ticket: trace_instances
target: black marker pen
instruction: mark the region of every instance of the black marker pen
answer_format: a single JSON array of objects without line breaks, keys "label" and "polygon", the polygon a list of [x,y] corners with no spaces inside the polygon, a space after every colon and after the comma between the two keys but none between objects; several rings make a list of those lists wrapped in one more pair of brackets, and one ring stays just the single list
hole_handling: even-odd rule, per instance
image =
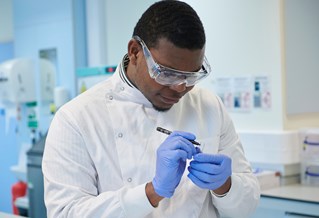
[{"label": "black marker pen", "polygon": [[[157,127],[156,130],[165,134],[170,135],[172,132],[168,130],[161,127]],[[188,140],[195,145],[200,146],[200,143],[193,140]]]}]

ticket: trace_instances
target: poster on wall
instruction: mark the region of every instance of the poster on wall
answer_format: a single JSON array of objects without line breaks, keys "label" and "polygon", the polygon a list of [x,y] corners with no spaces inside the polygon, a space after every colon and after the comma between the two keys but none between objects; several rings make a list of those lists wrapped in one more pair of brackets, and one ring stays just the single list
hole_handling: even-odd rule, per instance
[{"label": "poster on wall", "polygon": [[271,96],[269,78],[268,76],[225,76],[216,78],[214,84],[214,88],[217,94],[222,100],[227,110],[231,112],[250,112],[254,109],[271,109]]},{"label": "poster on wall", "polygon": [[216,84],[215,88],[217,95],[219,95],[223,102],[227,110],[234,112],[248,112],[251,110],[252,106],[252,90],[251,85],[252,81],[250,76],[241,76],[239,77],[222,77],[216,78]]},{"label": "poster on wall", "polygon": [[234,99],[233,110],[231,111],[240,112],[250,112],[252,108],[252,88],[251,90],[252,78],[249,76],[244,76],[240,77],[234,77],[233,80],[233,87]]},{"label": "poster on wall", "polygon": [[255,76],[254,79],[254,108],[258,109],[258,108],[267,110],[271,108],[272,98],[270,88],[270,81],[269,76]]},{"label": "poster on wall", "polygon": [[233,98],[232,85],[232,81],[230,77],[219,77],[215,79],[215,88],[216,94],[220,97],[223,102],[225,107],[229,110],[231,110],[233,106]]}]

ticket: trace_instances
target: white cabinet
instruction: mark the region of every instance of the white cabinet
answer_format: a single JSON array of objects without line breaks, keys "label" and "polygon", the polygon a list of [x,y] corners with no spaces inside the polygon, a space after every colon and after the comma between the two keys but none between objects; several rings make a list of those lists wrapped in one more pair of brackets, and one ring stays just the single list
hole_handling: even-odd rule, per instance
[{"label": "white cabinet", "polygon": [[306,202],[302,201],[292,200],[281,198],[270,197],[266,196],[262,196],[260,202],[260,203],[255,213],[252,217],[255,218],[266,218],[293,217],[319,217],[319,203],[311,202]]},{"label": "white cabinet", "polygon": [[264,191],[263,190],[259,205],[252,218],[280,218],[284,217],[295,218],[300,218],[319,217],[319,187],[310,187],[299,185],[284,186]]}]

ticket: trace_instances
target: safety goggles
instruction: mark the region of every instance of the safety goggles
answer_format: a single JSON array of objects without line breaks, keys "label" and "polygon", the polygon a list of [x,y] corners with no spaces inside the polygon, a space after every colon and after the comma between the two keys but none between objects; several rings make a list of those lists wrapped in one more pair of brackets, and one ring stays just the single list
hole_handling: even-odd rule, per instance
[{"label": "safety goggles", "polygon": [[171,86],[184,84],[188,87],[193,86],[197,83],[204,78],[208,76],[211,71],[211,68],[205,56],[203,62],[201,69],[196,72],[190,72],[177,70],[167,67],[161,65],[156,62],[152,56],[148,48],[142,39],[138,36],[134,36],[132,37],[141,44],[148,68],[149,76],[154,79],[158,83],[165,86]]}]

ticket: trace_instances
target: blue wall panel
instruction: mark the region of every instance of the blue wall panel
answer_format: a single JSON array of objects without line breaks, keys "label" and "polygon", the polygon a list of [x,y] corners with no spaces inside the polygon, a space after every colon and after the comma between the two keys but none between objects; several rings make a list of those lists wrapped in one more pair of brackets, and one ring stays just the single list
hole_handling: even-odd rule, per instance
[{"label": "blue wall panel", "polygon": [[[18,155],[17,157],[18,151],[15,134],[15,121],[14,119],[7,121],[10,123],[6,124],[5,113],[5,109],[0,106],[0,152],[1,156],[0,161],[0,182],[1,180],[0,191],[1,195],[0,200],[0,211],[8,212],[12,212],[11,197],[11,187],[16,181],[15,177],[11,172],[9,168],[17,163]],[[13,58],[13,42],[8,42],[6,43],[0,43],[0,64],[5,61],[9,60]],[[8,127],[5,126],[8,125]]]},{"label": "blue wall panel", "polygon": [[5,43],[0,43],[0,64],[5,61],[13,58],[13,51],[14,51],[13,47],[13,43],[12,42],[9,42]]},{"label": "blue wall panel", "polygon": [[[10,170],[10,167],[17,164],[18,160],[18,151],[19,149],[16,142],[16,123],[15,119],[10,119],[6,124],[5,114],[5,110],[0,107],[0,152],[1,156],[0,165],[0,179],[1,183],[0,188],[1,197],[0,198],[0,210],[8,213],[12,213],[11,194],[11,187],[17,180],[13,174]],[[5,126],[8,125],[8,127]]]}]

